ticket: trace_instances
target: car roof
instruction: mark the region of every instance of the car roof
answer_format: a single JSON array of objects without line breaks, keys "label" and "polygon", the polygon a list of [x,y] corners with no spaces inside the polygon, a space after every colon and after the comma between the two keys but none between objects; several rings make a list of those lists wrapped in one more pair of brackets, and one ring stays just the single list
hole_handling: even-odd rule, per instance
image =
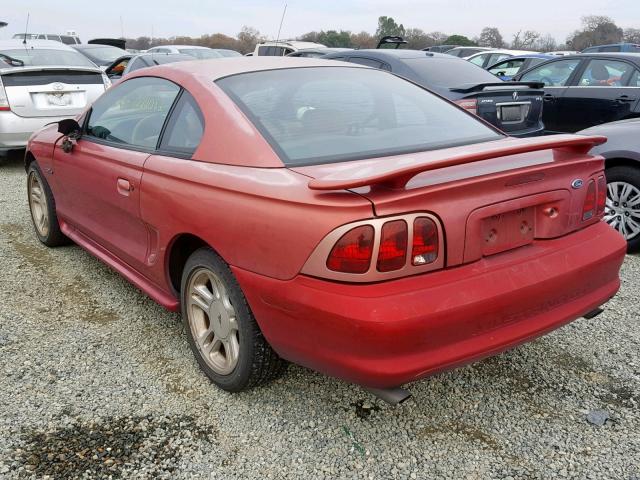
[{"label": "car roof", "polygon": [[116,48],[122,50],[122,49],[113,45],[101,44],[78,44],[74,45],[71,45],[72,48],[78,50],[86,50],[100,48],[107,47]]},{"label": "car roof", "polygon": [[291,40],[285,41],[281,40],[279,41],[267,41],[259,43],[258,46],[291,46],[298,49],[317,48],[328,48],[324,45],[319,43],[302,41]]},{"label": "car roof", "polygon": [[22,39],[11,39],[9,40],[0,40],[0,49],[13,48],[11,49],[22,48],[54,49],[59,50],[74,51],[74,49],[69,46],[53,40],[27,40],[26,45]]},{"label": "car roof", "polygon": [[[243,57],[231,57],[220,59],[198,60],[170,63],[154,67],[159,74],[163,73],[169,76],[184,74],[191,76],[205,77],[207,81],[214,81],[221,78],[238,74],[271,70],[283,69],[317,67],[365,68],[369,67],[337,61],[311,58],[269,56]],[[132,76],[137,74],[133,71]]]},{"label": "car roof", "polygon": [[356,56],[359,54],[365,54],[370,57],[403,59],[422,58],[432,58],[453,59],[458,58],[448,54],[418,50],[402,49],[390,49],[365,49],[348,51],[348,54]]},{"label": "car roof", "polygon": [[178,44],[174,44],[170,45],[158,45],[150,48],[150,49],[157,48],[184,48],[203,49],[210,49],[209,47],[194,45],[190,45],[182,44],[184,45]]}]

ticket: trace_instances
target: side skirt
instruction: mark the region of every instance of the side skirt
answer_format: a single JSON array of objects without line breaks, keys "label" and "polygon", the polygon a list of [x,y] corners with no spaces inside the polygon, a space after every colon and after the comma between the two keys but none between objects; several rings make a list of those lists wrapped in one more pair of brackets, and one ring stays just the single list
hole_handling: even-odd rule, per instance
[{"label": "side skirt", "polygon": [[61,231],[75,243],[120,274],[135,286],[150,297],[159,304],[168,310],[175,312],[180,311],[180,301],[174,296],[161,289],[145,277],[115,256],[103,247],[73,227],[63,220],[59,218]]}]

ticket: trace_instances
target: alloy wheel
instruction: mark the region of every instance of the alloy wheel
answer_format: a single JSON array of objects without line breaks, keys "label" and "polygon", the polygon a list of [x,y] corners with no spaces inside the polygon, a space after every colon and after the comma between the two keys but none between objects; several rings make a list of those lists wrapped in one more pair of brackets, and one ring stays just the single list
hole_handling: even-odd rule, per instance
[{"label": "alloy wheel", "polygon": [[232,304],[225,284],[214,272],[207,268],[199,268],[193,272],[188,282],[187,312],[188,322],[193,337],[200,353],[208,366],[220,375],[228,375],[232,373],[238,362],[240,351],[238,323],[235,310]]},{"label": "alloy wheel", "polygon": [[38,177],[33,171],[29,176],[28,185],[28,193],[30,209],[33,222],[38,234],[42,237],[47,237],[49,230],[49,218],[47,200],[43,186]]},{"label": "alloy wheel", "polygon": [[604,218],[607,223],[617,230],[628,240],[636,238],[640,233],[640,190],[635,186],[629,183],[617,181],[608,183],[607,188],[607,196],[605,214]]}]

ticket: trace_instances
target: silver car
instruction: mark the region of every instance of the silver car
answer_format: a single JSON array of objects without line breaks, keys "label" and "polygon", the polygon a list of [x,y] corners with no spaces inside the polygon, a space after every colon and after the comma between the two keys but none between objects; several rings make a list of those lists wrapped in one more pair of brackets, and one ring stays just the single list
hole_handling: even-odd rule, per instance
[{"label": "silver car", "polygon": [[47,124],[66,118],[73,118],[81,112],[110,86],[110,81],[104,73],[83,55],[71,48],[58,42],[45,40],[9,40],[0,42],[0,154],[5,153],[9,150],[24,148],[31,134]]}]

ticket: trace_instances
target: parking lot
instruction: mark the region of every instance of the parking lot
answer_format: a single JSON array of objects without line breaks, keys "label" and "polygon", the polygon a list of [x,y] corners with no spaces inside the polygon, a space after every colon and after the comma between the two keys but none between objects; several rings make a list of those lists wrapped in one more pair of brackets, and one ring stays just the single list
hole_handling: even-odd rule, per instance
[{"label": "parking lot", "polygon": [[[291,364],[284,377],[264,387],[232,396],[210,384],[190,353],[178,316],[167,312],[113,271],[76,246],[47,250],[33,235],[25,193],[25,173],[19,158],[0,166],[0,285],[0,477],[5,478],[209,478],[580,478],[640,479],[640,336],[637,292],[640,288],[640,257],[628,255],[622,270],[622,288],[600,317],[581,319],[538,340],[501,355],[409,386],[414,398],[397,407],[388,406],[359,388]],[[609,417],[602,425],[595,425],[598,414]]]}]

